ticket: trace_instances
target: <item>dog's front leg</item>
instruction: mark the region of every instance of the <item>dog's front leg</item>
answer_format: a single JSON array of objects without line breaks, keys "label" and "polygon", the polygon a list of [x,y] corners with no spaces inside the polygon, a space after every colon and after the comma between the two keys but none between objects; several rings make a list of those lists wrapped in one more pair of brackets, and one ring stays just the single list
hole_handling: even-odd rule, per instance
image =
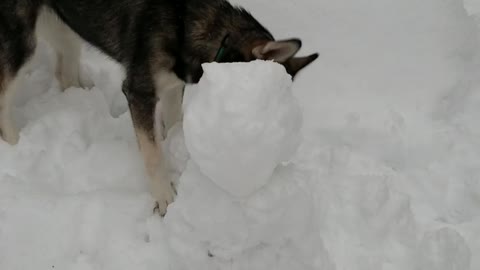
[{"label": "dog's front leg", "polygon": [[162,216],[166,214],[167,206],[173,201],[175,193],[175,189],[172,183],[167,161],[164,157],[160,147],[161,135],[155,132],[154,122],[155,108],[163,90],[168,90],[168,85],[164,85],[164,89],[156,89],[156,81],[153,76],[145,75],[149,72],[141,72],[141,68],[138,74],[127,74],[127,78],[123,85],[123,91],[127,98],[140,150],[143,156],[147,172],[151,182],[151,192],[158,204],[157,209]]},{"label": "dog's front leg", "polygon": [[182,120],[183,116],[182,110],[183,90],[185,83],[177,77],[175,73],[171,72],[158,72],[154,77],[157,94],[159,101],[157,105],[155,118],[156,126],[156,134],[161,136],[165,139],[169,130],[173,125]]}]

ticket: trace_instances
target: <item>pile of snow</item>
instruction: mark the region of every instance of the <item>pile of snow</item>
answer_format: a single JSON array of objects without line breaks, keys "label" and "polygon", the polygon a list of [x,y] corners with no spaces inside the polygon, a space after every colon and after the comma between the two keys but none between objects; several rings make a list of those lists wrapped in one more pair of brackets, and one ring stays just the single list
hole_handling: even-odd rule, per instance
[{"label": "pile of snow", "polygon": [[[228,266],[238,269],[317,269],[321,263],[317,256],[325,252],[320,237],[310,235],[314,228],[312,198],[304,186],[305,177],[297,166],[286,164],[297,150],[300,137],[301,119],[300,109],[291,91],[291,78],[282,66],[272,62],[257,61],[250,63],[224,64],[203,64],[204,75],[198,85],[188,88],[185,94],[183,132],[180,126],[176,126],[170,134],[165,146],[175,156],[184,157],[191,156],[189,160],[182,158],[173,160],[175,168],[186,168],[180,177],[178,190],[179,194],[175,202],[170,206],[165,220],[172,249],[178,263],[174,269],[224,269]],[[185,137],[186,148],[180,143]]]},{"label": "pile of snow", "polygon": [[[0,141],[0,269],[141,270],[180,270],[184,267],[215,269],[304,269],[337,270],[344,269],[367,270],[480,270],[480,124],[479,6],[477,0],[465,0],[467,13],[461,0],[284,0],[280,1],[234,0],[252,11],[278,38],[301,37],[304,45],[300,54],[318,51],[321,56],[317,61],[299,74],[291,88],[303,111],[302,139],[291,163],[273,163],[273,174],[263,178],[263,186],[240,187],[250,196],[236,196],[228,191],[232,186],[221,187],[210,178],[234,180],[209,174],[209,162],[218,158],[196,142],[187,150],[182,124],[171,130],[164,149],[173,155],[174,168],[181,179],[178,198],[164,221],[152,213],[153,199],[150,194],[125,99],[121,91],[122,70],[89,49],[82,61],[84,70],[95,86],[92,90],[70,89],[62,93],[54,79],[53,58],[43,46],[33,68],[21,86],[14,114],[16,123],[22,128],[19,145],[12,147]],[[255,87],[265,86],[270,94],[264,110],[252,99],[252,110],[265,117],[273,104],[294,101],[273,91],[291,87],[256,78]],[[210,135],[224,145],[221,126],[241,127],[251,115],[241,107],[234,107],[231,126],[216,115],[219,126],[202,131],[194,129],[198,136]],[[265,138],[260,133],[239,131],[229,142],[243,144],[235,138],[250,138],[254,143]],[[268,153],[270,162],[288,159],[289,151]],[[213,91],[233,78],[214,77]],[[280,125],[294,135],[298,126]],[[205,116],[217,109],[205,104]],[[190,158],[189,151],[197,151],[202,157]],[[284,74],[273,72],[265,76],[282,78]],[[232,161],[238,159],[239,153],[228,152]],[[204,97],[199,93],[192,101],[200,102]],[[261,166],[257,170],[272,171]]]}]

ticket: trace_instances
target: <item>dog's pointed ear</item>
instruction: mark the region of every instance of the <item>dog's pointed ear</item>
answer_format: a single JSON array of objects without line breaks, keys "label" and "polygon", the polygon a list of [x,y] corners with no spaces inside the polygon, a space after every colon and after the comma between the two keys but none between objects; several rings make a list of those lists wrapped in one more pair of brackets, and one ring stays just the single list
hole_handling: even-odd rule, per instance
[{"label": "dog's pointed ear", "polygon": [[284,64],[285,67],[288,73],[294,78],[297,73],[305,67],[311,63],[319,57],[319,53],[317,53],[304,57],[294,57],[287,60]]},{"label": "dog's pointed ear", "polygon": [[282,63],[293,57],[300,49],[302,45],[301,41],[298,39],[289,39],[291,40],[275,41],[269,41],[265,43],[258,45],[252,49],[252,54],[256,59],[269,60],[273,60],[277,62]]}]

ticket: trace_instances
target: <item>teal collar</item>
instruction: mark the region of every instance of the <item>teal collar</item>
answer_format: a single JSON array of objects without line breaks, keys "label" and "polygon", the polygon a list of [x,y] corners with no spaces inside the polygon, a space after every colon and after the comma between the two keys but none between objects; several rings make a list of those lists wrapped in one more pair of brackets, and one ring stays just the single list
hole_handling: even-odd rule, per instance
[{"label": "teal collar", "polygon": [[230,34],[228,33],[223,39],[221,45],[216,54],[214,61],[216,62],[220,62],[224,56],[225,55],[226,47],[226,43],[228,39]]}]

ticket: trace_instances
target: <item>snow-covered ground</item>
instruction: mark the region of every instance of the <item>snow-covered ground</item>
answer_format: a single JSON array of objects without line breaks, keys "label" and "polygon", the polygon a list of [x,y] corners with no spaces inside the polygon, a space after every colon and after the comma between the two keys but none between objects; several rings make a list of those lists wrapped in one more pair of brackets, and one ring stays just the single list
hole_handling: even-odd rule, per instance
[{"label": "snow-covered ground", "polygon": [[[236,132],[250,120],[260,120],[249,131],[232,138],[214,130],[214,122],[205,131],[191,123],[173,128],[165,145],[174,156],[180,179],[178,197],[164,220],[152,214],[153,200],[149,194],[126,103],[120,88],[122,73],[118,67],[90,49],[85,50],[84,73],[96,85],[92,90],[70,89],[61,94],[53,78],[52,57],[44,46],[17,96],[16,122],[22,129],[20,142],[15,148],[0,141],[0,270],[69,269],[81,270],[116,269],[223,269],[416,270],[480,270],[480,60],[480,5],[478,0],[386,0],[281,0],[277,1],[235,0],[249,9],[279,38],[301,37],[305,46],[300,53],[320,52],[320,58],[297,77],[292,90],[303,112],[302,140],[290,163],[278,165],[271,176],[267,167],[286,158],[262,141],[271,130],[286,128],[293,137],[297,128],[286,115],[275,117],[258,109],[296,103],[292,96],[279,96],[289,85],[271,85],[282,89],[277,93],[265,84],[268,95],[258,96],[270,102],[251,104],[260,118],[252,119],[245,103],[222,108],[206,106],[204,118],[228,109],[233,111],[229,122],[218,115],[219,127]],[[232,182],[222,182],[226,166],[239,165],[213,155],[209,148],[202,148],[198,138],[212,136],[216,143],[252,142],[244,139],[259,138],[237,155],[232,150],[223,153],[233,159],[247,156],[252,148],[264,149],[258,156],[273,159],[261,167],[245,162],[244,167],[267,171],[260,178],[265,186],[247,198],[229,193]],[[246,96],[219,96],[206,92],[205,96],[192,94],[184,109],[194,102],[195,116],[206,98],[213,97],[249,101]],[[280,124],[262,135],[256,129],[270,119],[278,119]],[[249,173],[233,166],[233,180]],[[276,136],[277,143],[285,146],[285,138]],[[209,161],[216,161],[223,165],[216,168]],[[272,72],[271,78],[281,77],[279,72]],[[250,192],[253,186],[240,186]],[[190,160],[188,151],[196,152]]]}]

